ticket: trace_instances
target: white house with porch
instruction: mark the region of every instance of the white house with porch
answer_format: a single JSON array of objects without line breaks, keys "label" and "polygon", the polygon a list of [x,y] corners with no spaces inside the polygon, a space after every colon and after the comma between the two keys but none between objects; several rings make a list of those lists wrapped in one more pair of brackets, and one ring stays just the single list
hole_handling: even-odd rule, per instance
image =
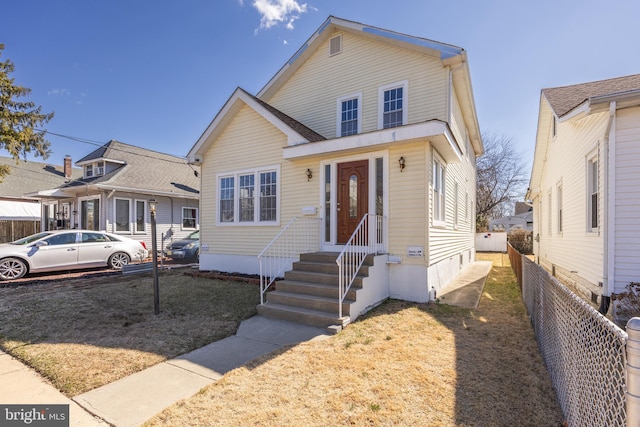
[{"label": "white house with porch", "polygon": [[[441,290],[467,265],[475,260],[475,160],[483,151],[465,49],[330,16],[255,96],[238,87],[188,153],[188,161],[201,166],[201,242],[200,269],[262,274],[264,295],[259,311],[274,316],[302,315],[307,323],[324,324],[346,323],[388,297],[423,302]],[[284,277],[270,293],[270,285],[276,277]]]}]

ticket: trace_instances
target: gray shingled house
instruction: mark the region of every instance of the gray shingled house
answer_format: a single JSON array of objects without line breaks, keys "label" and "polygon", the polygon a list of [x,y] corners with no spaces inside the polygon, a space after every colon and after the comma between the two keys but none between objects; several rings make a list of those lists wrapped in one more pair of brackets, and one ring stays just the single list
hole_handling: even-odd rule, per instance
[{"label": "gray shingled house", "polygon": [[[10,173],[0,181],[0,243],[12,241],[40,231],[42,218],[40,200],[36,198],[24,196],[25,194],[34,192],[52,185],[63,185],[71,180],[79,178],[82,173],[80,169],[72,169],[70,161],[66,163],[67,168],[43,162],[16,160],[9,157],[0,157],[0,164],[10,167]],[[52,221],[57,221],[56,213],[54,211]]]},{"label": "gray shingled house", "polygon": [[112,140],[74,163],[83,169],[80,177],[55,187],[27,194],[42,201],[43,228],[75,228],[106,231],[131,237],[144,242],[151,248],[150,200],[155,199],[157,203],[157,238],[181,238],[199,228],[199,214],[200,180],[197,166],[188,165],[185,159]]}]

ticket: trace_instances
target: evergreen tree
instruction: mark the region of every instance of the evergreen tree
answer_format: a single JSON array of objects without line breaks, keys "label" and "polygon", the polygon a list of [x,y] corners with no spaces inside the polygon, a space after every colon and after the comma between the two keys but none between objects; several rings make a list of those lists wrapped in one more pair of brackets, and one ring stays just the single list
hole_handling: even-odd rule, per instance
[{"label": "evergreen tree", "polygon": [[[30,94],[31,89],[15,84],[14,79],[9,76],[14,70],[14,65],[10,60],[0,61],[0,149],[4,149],[18,162],[21,158],[26,159],[28,153],[46,159],[50,153],[50,143],[44,138],[45,132],[38,129],[52,118],[54,113],[42,113],[42,106],[36,106],[33,102],[18,100]],[[10,172],[9,167],[0,165],[0,180]],[[0,43],[0,58],[5,45]]]}]

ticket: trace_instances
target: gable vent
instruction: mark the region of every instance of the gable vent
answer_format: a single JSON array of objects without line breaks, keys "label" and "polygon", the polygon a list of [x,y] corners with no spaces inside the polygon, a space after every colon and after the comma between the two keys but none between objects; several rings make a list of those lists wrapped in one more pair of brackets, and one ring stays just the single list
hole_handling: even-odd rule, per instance
[{"label": "gable vent", "polygon": [[342,37],[343,36],[339,35],[330,39],[330,56],[332,56],[341,53],[342,49]]}]

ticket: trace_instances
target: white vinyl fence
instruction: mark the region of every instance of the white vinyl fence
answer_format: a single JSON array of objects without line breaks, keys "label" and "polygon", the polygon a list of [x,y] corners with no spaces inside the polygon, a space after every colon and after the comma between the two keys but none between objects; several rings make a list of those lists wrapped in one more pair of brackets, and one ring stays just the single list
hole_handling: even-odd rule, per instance
[{"label": "white vinyl fence", "polygon": [[507,232],[486,232],[484,233],[476,233],[476,252],[507,252]]}]

